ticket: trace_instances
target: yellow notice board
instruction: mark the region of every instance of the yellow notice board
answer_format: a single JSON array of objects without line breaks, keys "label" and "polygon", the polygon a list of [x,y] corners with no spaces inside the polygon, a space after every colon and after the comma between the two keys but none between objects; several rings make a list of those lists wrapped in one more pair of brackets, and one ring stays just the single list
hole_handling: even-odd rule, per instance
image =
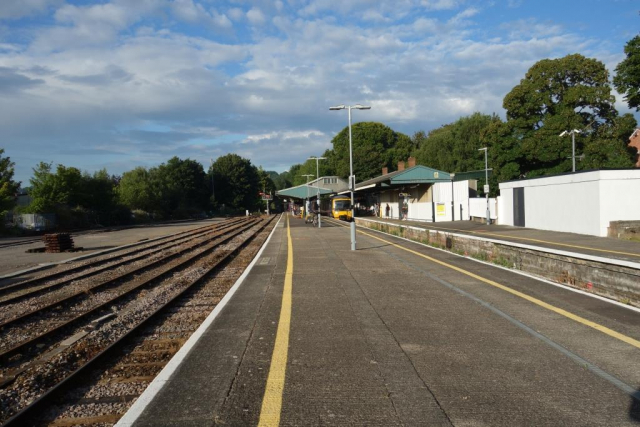
[{"label": "yellow notice board", "polygon": [[437,203],[436,206],[436,210],[437,216],[446,216],[446,205],[443,203]]}]

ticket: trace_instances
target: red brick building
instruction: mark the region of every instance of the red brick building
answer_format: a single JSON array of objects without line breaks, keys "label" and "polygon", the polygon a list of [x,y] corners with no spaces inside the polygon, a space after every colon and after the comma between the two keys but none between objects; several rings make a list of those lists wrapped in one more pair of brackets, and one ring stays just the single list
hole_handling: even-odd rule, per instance
[{"label": "red brick building", "polygon": [[632,134],[629,139],[629,143],[628,146],[636,148],[638,154],[636,154],[636,164],[635,166],[640,168],[640,128],[637,128]]}]

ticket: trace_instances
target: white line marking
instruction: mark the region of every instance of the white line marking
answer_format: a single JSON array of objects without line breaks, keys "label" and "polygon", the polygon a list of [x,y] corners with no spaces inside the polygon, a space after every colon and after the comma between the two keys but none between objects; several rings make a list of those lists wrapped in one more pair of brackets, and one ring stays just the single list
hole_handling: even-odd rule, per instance
[{"label": "white line marking", "polygon": [[153,399],[157,395],[204,333],[217,317],[229,301],[246,278],[266,247],[277,228],[283,216],[281,216],[263,245],[249,265],[223,298],[195,332],[191,336],[150,384],[141,395],[117,423],[114,427],[131,427]]}]

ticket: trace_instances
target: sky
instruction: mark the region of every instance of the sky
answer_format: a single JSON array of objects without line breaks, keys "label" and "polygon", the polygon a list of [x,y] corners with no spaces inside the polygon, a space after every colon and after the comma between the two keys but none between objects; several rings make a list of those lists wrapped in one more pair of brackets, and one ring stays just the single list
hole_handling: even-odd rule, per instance
[{"label": "sky", "polygon": [[[16,165],[16,179],[27,185],[33,167],[42,161],[71,166],[90,172],[104,168],[116,175],[139,166],[153,167],[174,156],[198,160],[207,168],[210,160],[234,152],[269,170],[283,171],[331,147],[331,138],[347,125],[347,111],[329,111],[330,105],[369,104],[372,110],[353,111],[353,121],[378,121],[407,134],[434,129],[477,111],[503,117],[502,100],[536,61],[578,53],[601,60],[612,74],[624,55],[624,45],[640,31],[640,4],[635,0],[388,0],[106,0],[102,1],[38,0],[0,0],[0,146]],[[622,98],[616,93],[618,112],[629,112]]]}]

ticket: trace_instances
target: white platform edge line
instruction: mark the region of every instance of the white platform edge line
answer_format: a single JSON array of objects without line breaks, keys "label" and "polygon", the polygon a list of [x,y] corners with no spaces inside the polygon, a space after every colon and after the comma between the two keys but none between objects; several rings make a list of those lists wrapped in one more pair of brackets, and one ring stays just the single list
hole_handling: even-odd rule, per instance
[{"label": "white platform edge line", "polygon": [[612,299],[608,298],[565,285],[548,280],[520,270],[505,267],[470,257],[454,253],[444,249],[434,247],[402,237],[396,236],[381,231],[362,227],[368,230],[372,231],[409,242],[432,249],[443,252],[486,265],[497,268],[527,277],[547,284],[597,299],[626,309],[640,313],[640,308],[621,303]]},{"label": "white platform edge line", "polygon": [[612,258],[601,257],[587,254],[566,251],[543,247],[524,244],[503,240],[499,240],[490,238],[486,238],[453,232],[442,229],[435,229],[423,228],[407,225],[392,223],[364,218],[356,218],[357,220],[368,221],[380,224],[397,226],[420,231],[427,231],[430,233],[446,233],[452,236],[466,238],[473,240],[479,240],[526,249],[535,250],[541,252],[545,252],[557,255],[564,256],[608,264],[626,267],[636,269],[640,269],[640,263]]},{"label": "white platform edge line", "polygon": [[222,299],[204,321],[179,350],[138,398],[135,402],[117,423],[114,427],[129,427],[133,425],[152,400],[160,391],[188,354],[207,329],[213,322],[226,305],[249,274],[271,239],[284,215],[281,215],[272,231],[252,261],[242,274]]},{"label": "white platform edge line", "polygon": [[[0,280],[11,278],[25,274],[49,268],[62,264],[76,261],[113,252],[137,245],[142,245],[166,238],[173,237],[185,231],[180,231],[178,232],[158,237],[131,243],[124,245],[99,251],[81,255],[77,257],[50,263],[43,263],[27,269],[10,273],[0,276]],[[198,229],[197,227],[192,230]]]}]

